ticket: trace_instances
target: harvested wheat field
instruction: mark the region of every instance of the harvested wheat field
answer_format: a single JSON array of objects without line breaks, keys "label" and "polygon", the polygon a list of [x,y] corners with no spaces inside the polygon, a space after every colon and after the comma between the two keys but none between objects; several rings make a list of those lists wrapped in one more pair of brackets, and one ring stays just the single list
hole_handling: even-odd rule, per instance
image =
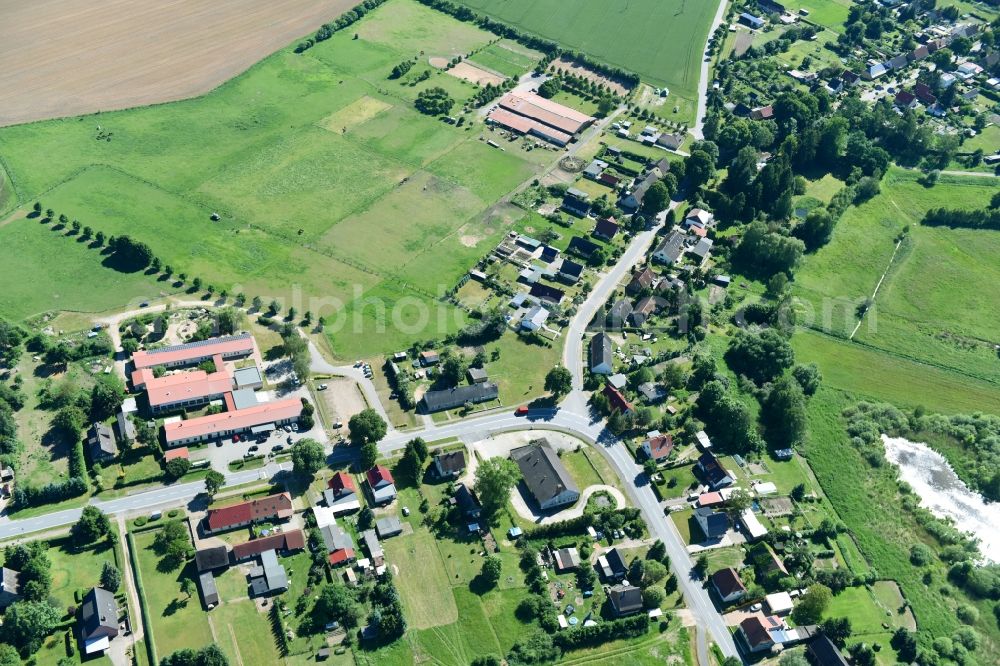
[{"label": "harvested wheat field", "polygon": [[313,31],[351,8],[358,0],[103,0],[97,3],[92,0],[0,0],[0,126],[56,117],[132,107],[186,98],[207,92],[274,51]]}]

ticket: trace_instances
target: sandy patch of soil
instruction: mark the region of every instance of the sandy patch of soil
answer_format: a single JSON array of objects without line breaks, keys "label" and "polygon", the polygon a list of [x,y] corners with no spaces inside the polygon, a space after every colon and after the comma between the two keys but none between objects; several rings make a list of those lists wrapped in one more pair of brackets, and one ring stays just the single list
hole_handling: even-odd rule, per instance
[{"label": "sandy patch of soil", "polygon": [[480,67],[466,61],[462,61],[447,71],[447,73],[458,78],[466,80],[478,85],[484,86],[489,83],[495,86],[502,84],[506,80],[504,77]]}]

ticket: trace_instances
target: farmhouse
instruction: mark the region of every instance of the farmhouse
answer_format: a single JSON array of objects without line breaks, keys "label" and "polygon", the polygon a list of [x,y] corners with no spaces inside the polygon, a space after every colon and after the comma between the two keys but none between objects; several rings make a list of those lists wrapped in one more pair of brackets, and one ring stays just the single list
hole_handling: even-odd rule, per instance
[{"label": "farmhouse", "polygon": [[724,568],[714,573],[711,577],[710,581],[713,588],[716,592],[723,603],[731,603],[741,599],[747,594],[747,589],[736,571],[732,568]]},{"label": "farmhouse", "polygon": [[305,549],[305,536],[301,529],[294,529],[284,532],[279,532],[238,544],[233,546],[233,557],[235,561],[239,562],[261,554],[267,551],[275,551],[283,553],[288,553]]},{"label": "farmhouse", "polygon": [[670,265],[678,261],[684,251],[684,245],[685,237],[684,233],[674,228],[653,252],[653,259],[663,264]]},{"label": "farmhouse", "polygon": [[468,403],[477,404],[497,399],[499,395],[497,384],[488,382],[425,392],[422,401],[426,413],[431,413],[460,407]]},{"label": "farmhouse", "polygon": [[113,430],[108,426],[102,423],[94,423],[88,432],[88,436],[86,441],[89,453],[92,461],[101,461],[113,458],[118,454],[117,443]]},{"label": "farmhouse", "polygon": [[224,360],[234,360],[252,355],[256,349],[253,337],[248,332],[238,335],[176,345],[153,350],[141,350],[132,355],[132,363],[136,369],[151,368],[157,366],[171,368],[197,365],[218,355]]},{"label": "farmhouse", "polygon": [[164,424],[164,432],[167,445],[172,446],[199,442],[205,440],[262,429],[268,432],[278,426],[299,421],[303,407],[301,399],[297,397],[290,397],[230,411]]},{"label": "farmhouse", "polygon": [[456,450],[436,455],[433,459],[433,466],[438,478],[443,479],[457,478],[466,469],[466,460],[464,450]]},{"label": "farmhouse", "polygon": [[591,340],[589,344],[590,360],[590,372],[596,374],[610,375],[613,370],[613,364],[612,343],[610,337],[604,333],[597,333]]},{"label": "farmhouse", "polygon": [[545,439],[539,439],[528,445],[513,449],[510,455],[521,471],[524,484],[539,506],[544,511],[574,503],[581,496],[578,488],[559,458]]},{"label": "farmhouse", "polygon": [[205,521],[206,532],[216,532],[240,527],[267,520],[285,520],[291,518],[294,512],[290,494],[286,492],[217,509],[209,509]]},{"label": "farmhouse", "polygon": [[94,587],[84,596],[81,609],[80,637],[84,647],[84,653],[89,655],[107,650],[112,639],[118,636],[119,632],[118,624],[119,610],[113,593],[102,588]]}]

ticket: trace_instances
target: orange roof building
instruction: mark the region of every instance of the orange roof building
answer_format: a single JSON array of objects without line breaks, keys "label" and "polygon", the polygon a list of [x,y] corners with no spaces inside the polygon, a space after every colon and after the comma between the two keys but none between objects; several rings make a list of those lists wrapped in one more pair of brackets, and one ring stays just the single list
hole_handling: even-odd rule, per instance
[{"label": "orange roof building", "polygon": [[242,358],[253,354],[255,350],[255,343],[251,334],[246,333],[238,335],[216,338],[166,347],[158,349],[137,351],[131,358],[136,369],[151,368],[156,366],[177,367],[196,365],[207,360],[211,360],[217,355],[224,360]]},{"label": "orange roof building", "polygon": [[291,397],[251,406],[247,408],[172,422],[164,425],[165,440],[168,446],[183,445],[245,432],[257,427],[269,425],[278,426],[298,420],[301,415],[303,406],[299,397]]},{"label": "orange roof building", "polygon": [[155,413],[202,406],[214,400],[222,399],[226,393],[232,391],[232,375],[226,370],[209,373],[202,370],[193,370],[148,379],[144,382],[151,410]]},{"label": "orange roof building", "polygon": [[168,461],[179,458],[189,459],[189,451],[188,447],[179,447],[177,448],[167,450],[164,455],[164,460]]}]

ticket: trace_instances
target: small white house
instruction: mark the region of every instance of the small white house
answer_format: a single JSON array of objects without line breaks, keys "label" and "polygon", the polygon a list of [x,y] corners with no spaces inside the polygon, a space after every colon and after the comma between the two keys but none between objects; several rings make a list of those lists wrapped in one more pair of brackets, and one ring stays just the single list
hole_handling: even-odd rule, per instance
[{"label": "small white house", "polygon": [[531,331],[535,331],[543,327],[547,320],[550,314],[548,310],[540,305],[537,305],[522,317],[521,324],[522,330]]}]

